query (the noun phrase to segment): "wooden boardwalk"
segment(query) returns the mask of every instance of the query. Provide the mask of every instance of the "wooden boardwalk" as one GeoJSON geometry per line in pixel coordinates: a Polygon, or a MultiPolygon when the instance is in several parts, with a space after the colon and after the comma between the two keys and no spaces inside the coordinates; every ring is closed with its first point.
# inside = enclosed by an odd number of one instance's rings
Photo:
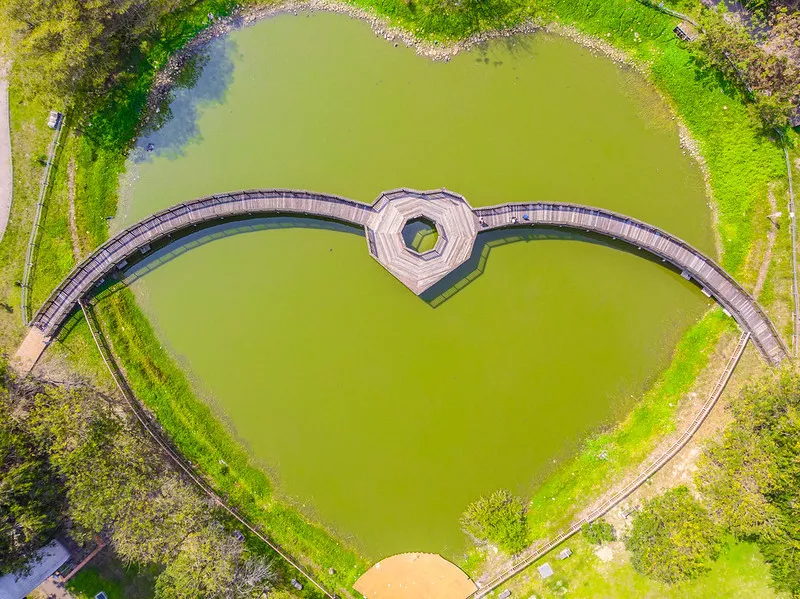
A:
{"type": "Polygon", "coordinates": [[[671,264],[688,279],[694,279],[709,297],[713,297],[750,334],[756,347],[770,364],[778,364],[788,355],[787,349],[770,320],[752,297],[715,262],[683,241],[656,227],[626,216],[597,208],[565,203],[519,203],[472,209],[463,197],[445,190],[424,192],[402,189],[384,193],[371,205],[336,196],[296,190],[270,189],[220,194],[177,205],[148,217],[118,234],[101,246],[73,270],[55,290],[32,320],[30,325],[43,333],[45,338],[51,338],[76,308],[79,301],[109,277],[168,238],[181,235],[195,227],[223,220],[282,214],[322,218],[364,227],[369,252],[388,270],[415,293],[419,295],[469,258],[478,231],[517,226],[563,227],[595,233],[626,242],[671,264]],[[420,254],[404,246],[401,232],[405,222],[420,216],[426,216],[435,222],[441,238],[430,252],[420,254]]]}
{"type": "Polygon", "coordinates": [[[75,309],[78,301],[116,270],[123,269],[132,256],[149,250],[151,245],[170,236],[176,236],[195,227],[224,219],[254,217],[272,214],[288,214],[330,219],[351,224],[363,226],[372,210],[371,206],[335,196],[302,191],[273,189],[269,190],[247,191],[216,195],[176,205],[146,218],[116,235],[98,248],[71,272],[54,291],[31,321],[31,325],[39,329],[48,337],[52,336],[75,309]]]}
{"type": "Polygon", "coordinates": [[[367,234],[370,240],[369,251],[373,257],[417,295],[422,293],[465,262],[471,255],[478,229],[478,224],[471,208],[463,197],[443,190],[438,192],[418,192],[413,190],[401,189],[383,194],[373,206],[374,212],[367,226],[367,234]],[[418,217],[426,217],[436,224],[438,239],[433,249],[421,254],[409,249],[402,241],[402,230],[406,223],[418,217]]]}

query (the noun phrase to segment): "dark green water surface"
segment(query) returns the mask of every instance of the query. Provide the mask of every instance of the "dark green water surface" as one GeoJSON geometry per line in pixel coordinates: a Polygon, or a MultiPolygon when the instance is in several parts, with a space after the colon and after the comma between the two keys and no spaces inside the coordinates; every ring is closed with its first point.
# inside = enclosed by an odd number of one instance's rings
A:
{"type": "MultiPolygon", "coordinates": [[[[678,338],[708,305],[700,291],[658,263],[597,241],[552,232],[482,235],[475,259],[451,283],[467,275],[475,280],[435,307],[413,295],[369,256],[363,236],[326,225],[283,219],[258,221],[250,232],[224,237],[181,254],[135,282],[134,289],[166,345],[184,365],[198,388],[274,478],[279,493],[375,557],[402,551],[436,551],[453,557],[466,546],[457,521],[466,504],[482,493],[503,487],[526,494],[546,471],[576,449],[585,436],[623,416],[664,367],[678,338]]],[[[372,202],[382,190],[400,187],[452,189],[476,205],[529,200],[569,201],[611,208],[661,226],[709,252],[714,248],[702,176],[680,147],[674,122],[657,96],[636,75],[568,41],[539,34],[500,41],[460,55],[448,63],[433,63],[375,36],[366,24],[338,15],[318,14],[273,18],[214,42],[206,51],[207,63],[194,87],[177,91],[164,129],[143,137],[131,164],[119,227],[174,203],[217,192],[258,187],[306,188],[372,202]]]]}

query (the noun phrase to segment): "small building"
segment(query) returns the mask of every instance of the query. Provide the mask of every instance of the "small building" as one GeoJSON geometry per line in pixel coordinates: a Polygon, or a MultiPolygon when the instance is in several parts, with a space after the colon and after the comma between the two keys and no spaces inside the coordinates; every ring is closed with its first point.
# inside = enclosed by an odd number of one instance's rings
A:
{"type": "Polygon", "coordinates": [[[555,573],[549,563],[545,563],[540,566],[537,569],[542,579],[545,579],[550,577],[555,573]]]}
{"type": "Polygon", "coordinates": [[[681,21],[673,30],[677,37],[682,40],[686,42],[692,42],[698,37],[698,33],[696,28],[690,23],[686,21],[681,21]]]}
{"type": "Polygon", "coordinates": [[[511,595],[512,594],[510,590],[506,589],[508,590],[504,590],[498,597],[498,599],[508,599],[511,595]]]}
{"type": "Polygon", "coordinates": [[[30,570],[27,574],[20,576],[10,573],[0,577],[0,599],[23,599],[61,567],[70,557],[69,551],[59,541],[55,540],[37,551],[29,564],[30,570]]]}
{"type": "Polygon", "coordinates": [[[50,111],[48,120],[47,124],[49,128],[56,130],[60,129],[63,119],[63,113],[56,111],[50,111]]]}
{"type": "Polygon", "coordinates": [[[572,553],[571,549],[567,548],[566,548],[559,552],[558,557],[560,560],[564,560],[568,558],[572,555],[572,553]]]}

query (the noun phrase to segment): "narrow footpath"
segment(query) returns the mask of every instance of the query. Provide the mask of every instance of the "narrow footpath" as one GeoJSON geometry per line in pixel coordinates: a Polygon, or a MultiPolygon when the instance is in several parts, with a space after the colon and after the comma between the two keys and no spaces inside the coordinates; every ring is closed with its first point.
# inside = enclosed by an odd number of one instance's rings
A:
{"type": "Polygon", "coordinates": [[[13,185],[13,174],[11,148],[10,119],[8,76],[10,64],[0,55],[0,240],[2,240],[7,227],[12,203],[13,185]]]}

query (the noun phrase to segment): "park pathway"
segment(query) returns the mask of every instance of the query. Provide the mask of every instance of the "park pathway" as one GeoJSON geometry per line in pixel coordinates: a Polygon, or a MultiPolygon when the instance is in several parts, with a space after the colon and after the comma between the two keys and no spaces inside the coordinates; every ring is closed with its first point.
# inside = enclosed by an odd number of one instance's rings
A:
{"type": "Polygon", "coordinates": [[[3,238],[9,219],[13,195],[13,174],[11,144],[9,94],[8,74],[10,70],[10,64],[0,55],[0,241],[3,238]]]}

